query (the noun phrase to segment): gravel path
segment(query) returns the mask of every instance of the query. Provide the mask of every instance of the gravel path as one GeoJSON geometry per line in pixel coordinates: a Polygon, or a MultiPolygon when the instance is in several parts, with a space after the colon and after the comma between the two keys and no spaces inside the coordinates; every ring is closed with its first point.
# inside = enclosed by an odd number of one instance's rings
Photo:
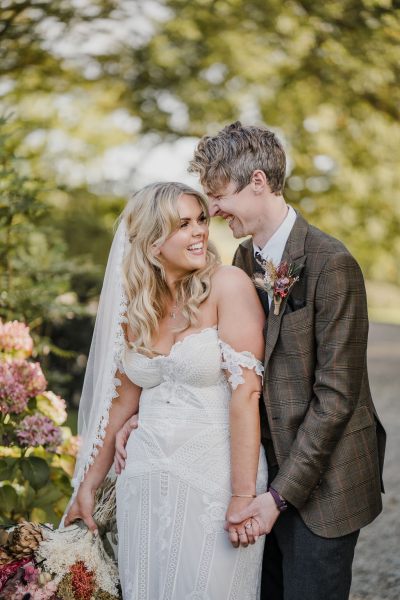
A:
{"type": "Polygon", "coordinates": [[[383,497],[384,508],[380,516],[370,525],[361,531],[354,562],[351,600],[400,600],[400,594],[400,390],[400,326],[377,324],[371,324],[370,330],[368,360],[371,387],[375,405],[388,435],[384,472],[384,480],[386,491],[383,497]]]}

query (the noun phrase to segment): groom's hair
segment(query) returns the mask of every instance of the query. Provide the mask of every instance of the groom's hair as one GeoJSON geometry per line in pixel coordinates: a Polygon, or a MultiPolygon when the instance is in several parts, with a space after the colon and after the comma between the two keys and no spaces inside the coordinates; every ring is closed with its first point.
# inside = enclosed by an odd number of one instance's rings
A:
{"type": "Polygon", "coordinates": [[[203,136],[195,149],[194,156],[189,165],[189,171],[199,175],[201,184],[207,191],[216,193],[231,181],[236,183],[238,192],[245,188],[250,182],[254,170],[262,170],[265,174],[271,191],[277,195],[281,194],[284,187],[286,168],[286,156],[282,145],[274,133],[265,127],[257,126],[243,126],[239,120],[225,127],[214,136],[203,136]]]}

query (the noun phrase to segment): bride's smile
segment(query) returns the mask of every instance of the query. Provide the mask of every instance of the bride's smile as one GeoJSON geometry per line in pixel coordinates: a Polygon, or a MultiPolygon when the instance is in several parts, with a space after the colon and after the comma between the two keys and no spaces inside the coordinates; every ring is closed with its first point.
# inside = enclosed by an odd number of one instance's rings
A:
{"type": "Polygon", "coordinates": [[[209,236],[208,218],[198,201],[195,197],[187,194],[182,194],[177,201],[177,205],[179,216],[179,223],[177,228],[167,239],[163,244],[156,249],[155,253],[169,275],[181,276],[188,272],[203,268],[206,263],[208,235],[209,236]]]}

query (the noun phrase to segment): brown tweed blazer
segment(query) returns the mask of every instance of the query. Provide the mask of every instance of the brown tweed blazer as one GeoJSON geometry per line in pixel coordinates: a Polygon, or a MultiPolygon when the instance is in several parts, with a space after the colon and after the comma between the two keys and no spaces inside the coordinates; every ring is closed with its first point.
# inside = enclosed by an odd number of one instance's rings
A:
{"type": "MultiPolygon", "coordinates": [[[[288,297],[282,301],[278,317],[270,310],[265,329],[265,376],[263,393],[267,416],[267,436],[263,436],[264,445],[272,444],[279,470],[272,486],[289,502],[296,507],[305,523],[314,533],[327,538],[345,535],[371,522],[381,511],[382,472],[385,444],[385,432],[376,414],[369,388],[366,358],[368,330],[368,319],[363,276],[357,263],[342,243],[310,225],[298,214],[284,251],[283,259],[302,267],[299,280],[293,287],[288,297]]],[[[251,276],[254,268],[252,239],[248,239],[237,248],[233,263],[251,276]]]]}

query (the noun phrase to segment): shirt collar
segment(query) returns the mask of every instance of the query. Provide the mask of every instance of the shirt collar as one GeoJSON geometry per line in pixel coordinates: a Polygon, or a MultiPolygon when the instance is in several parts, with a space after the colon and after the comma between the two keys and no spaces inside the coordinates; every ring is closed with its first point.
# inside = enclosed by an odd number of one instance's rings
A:
{"type": "Polygon", "coordinates": [[[253,249],[254,253],[259,252],[263,258],[272,260],[274,264],[278,264],[281,260],[285,246],[296,219],[297,215],[294,209],[288,204],[288,212],[285,218],[281,224],[261,250],[253,242],[253,249]]]}

